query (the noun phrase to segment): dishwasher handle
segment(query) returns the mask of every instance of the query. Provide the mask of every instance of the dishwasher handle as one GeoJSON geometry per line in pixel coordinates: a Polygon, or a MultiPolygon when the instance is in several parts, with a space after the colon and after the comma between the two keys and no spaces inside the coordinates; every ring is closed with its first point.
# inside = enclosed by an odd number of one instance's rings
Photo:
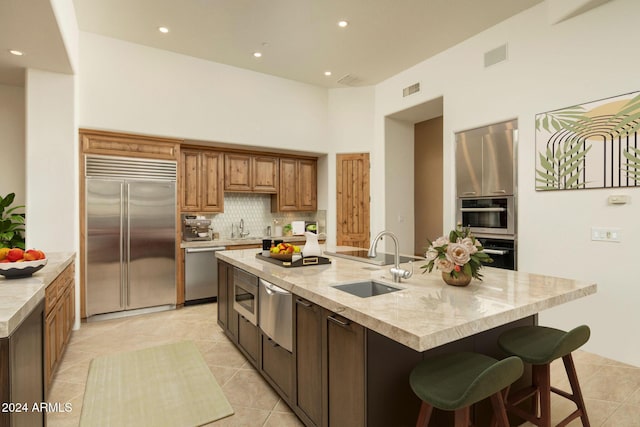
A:
{"type": "Polygon", "coordinates": [[[276,294],[285,295],[291,295],[291,292],[288,291],[266,281],[262,279],[260,279],[260,281],[261,285],[265,287],[267,294],[272,295],[276,294]]]}
{"type": "Polygon", "coordinates": [[[221,251],[227,249],[224,247],[207,247],[203,248],[186,248],[186,253],[195,253],[208,252],[221,251]]]}

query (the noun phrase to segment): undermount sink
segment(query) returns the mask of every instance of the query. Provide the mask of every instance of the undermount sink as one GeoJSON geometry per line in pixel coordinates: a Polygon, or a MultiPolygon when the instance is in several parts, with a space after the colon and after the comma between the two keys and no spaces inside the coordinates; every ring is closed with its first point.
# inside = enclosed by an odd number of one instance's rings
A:
{"type": "Polygon", "coordinates": [[[350,283],[331,286],[335,288],[361,298],[366,298],[374,296],[381,295],[401,290],[403,289],[392,286],[385,283],[370,280],[366,281],[350,283]]]}

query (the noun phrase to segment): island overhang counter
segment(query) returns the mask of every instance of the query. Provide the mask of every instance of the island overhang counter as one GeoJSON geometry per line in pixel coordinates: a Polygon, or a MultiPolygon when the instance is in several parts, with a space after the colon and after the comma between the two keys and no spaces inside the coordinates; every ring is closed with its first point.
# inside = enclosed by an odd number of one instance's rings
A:
{"type": "Polygon", "coordinates": [[[542,311],[595,293],[597,288],[595,283],[523,272],[486,267],[482,269],[483,281],[473,280],[467,287],[456,287],[445,284],[438,271],[422,274],[419,261],[415,263],[415,272],[411,278],[398,283],[392,282],[388,266],[374,267],[367,264],[340,258],[331,258],[331,264],[307,267],[285,268],[257,259],[255,249],[218,252],[218,258],[325,308],[416,351],[421,352],[536,314],[542,311]],[[367,298],[356,297],[333,286],[365,280],[372,280],[385,282],[402,290],[367,298]]]}

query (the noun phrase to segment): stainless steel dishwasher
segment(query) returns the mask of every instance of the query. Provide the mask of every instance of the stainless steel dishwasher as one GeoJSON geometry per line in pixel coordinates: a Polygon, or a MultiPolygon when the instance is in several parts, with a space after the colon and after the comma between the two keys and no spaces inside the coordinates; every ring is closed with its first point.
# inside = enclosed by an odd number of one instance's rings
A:
{"type": "Polygon", "coordinates": [[[268,336],[277,344],[288,351],[292,353],[292,294],[289,292],[277,286],[262,279],[259,280],[259,297],[258,324],[262,331],[268,336]]]}
{"type": "Polygon", "coordinates": [[[217,296],[218,281],[217,266],[217,262],[215,254],[218,251],[225,250],[224,246],[211,246],[213,247],[185,248],[185,304],[194,304],[214,301],[217,296]]]}

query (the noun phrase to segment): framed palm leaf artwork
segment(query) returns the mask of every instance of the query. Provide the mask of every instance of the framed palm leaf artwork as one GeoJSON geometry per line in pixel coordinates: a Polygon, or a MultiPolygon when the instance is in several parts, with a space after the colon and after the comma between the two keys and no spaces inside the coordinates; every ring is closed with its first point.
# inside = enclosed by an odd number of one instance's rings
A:
{"type": "Polygon", "coordinates": [[[632,93],[538,114],[535,119],[536,129],[536,191],[599,188],[640,187],[640,92],[632,93]]]}

